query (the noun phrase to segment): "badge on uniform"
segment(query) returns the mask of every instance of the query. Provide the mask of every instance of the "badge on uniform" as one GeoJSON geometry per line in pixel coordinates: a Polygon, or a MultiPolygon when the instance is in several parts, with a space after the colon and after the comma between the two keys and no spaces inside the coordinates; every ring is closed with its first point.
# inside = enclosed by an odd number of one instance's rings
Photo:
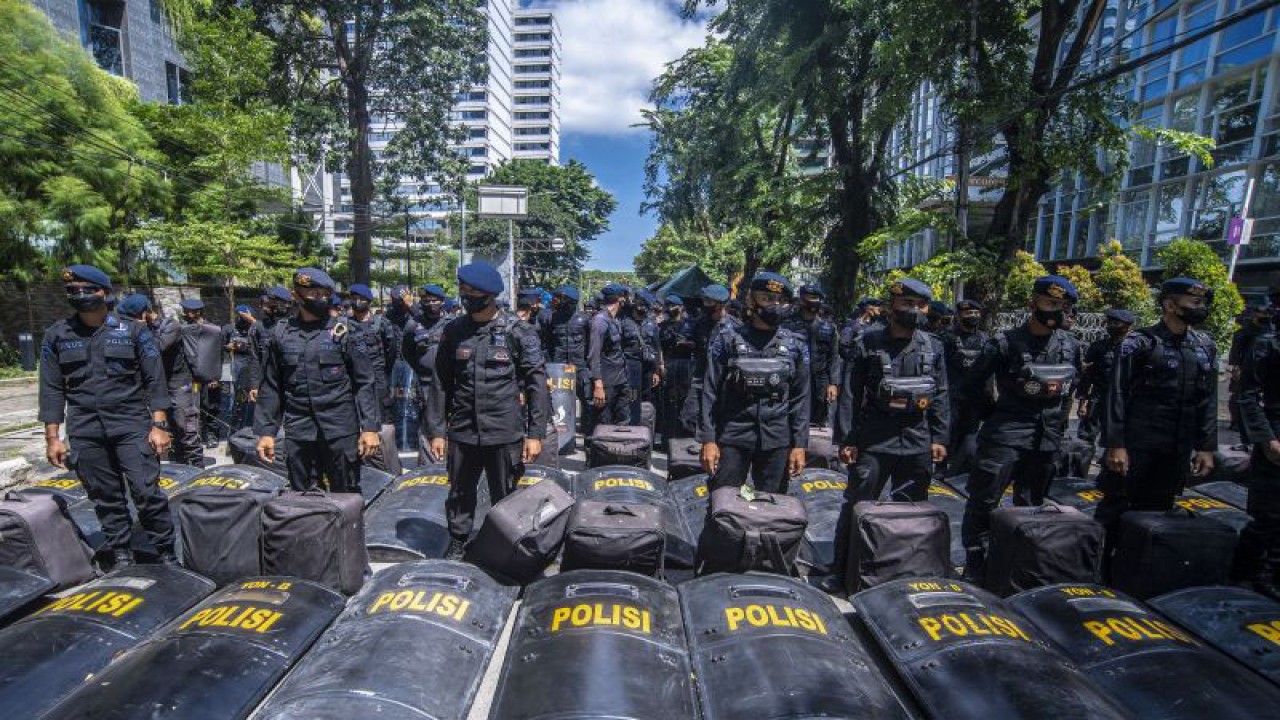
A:
{"type": "Polygon", "coordinates": [[[472,352],[471,348],[459,347],[456,353],[456,359],[464,361],[470,359],[472,352]]]}
{"type": "Polygon", "coordinates": [[[506,338],[505,334],[500,333],[493,336],[493,340],[495,347],[505,348],[507,345],[506,338]]]}
{"type": "Polygon", "coordinates": [[[509,353],[505,350],[499,350],[495,353],[494,358],[495,360],[501,362],[509,362],[511,358],[509,353]]]}

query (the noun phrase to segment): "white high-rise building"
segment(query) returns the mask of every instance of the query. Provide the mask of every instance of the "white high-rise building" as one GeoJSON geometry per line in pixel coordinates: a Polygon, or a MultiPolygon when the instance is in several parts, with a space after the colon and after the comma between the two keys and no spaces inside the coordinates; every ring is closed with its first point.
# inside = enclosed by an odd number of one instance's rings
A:
{"type": "Polygon", "coordinates": [[[555,165],[559,163],[560,139],[560,86],[562,50],[559,29],[552,12],[544,9],[528,9],[518,11],[515,16],[514,49],[514,111],[513,115],[514,157],[520,160],[538,160],[555,165]]]}

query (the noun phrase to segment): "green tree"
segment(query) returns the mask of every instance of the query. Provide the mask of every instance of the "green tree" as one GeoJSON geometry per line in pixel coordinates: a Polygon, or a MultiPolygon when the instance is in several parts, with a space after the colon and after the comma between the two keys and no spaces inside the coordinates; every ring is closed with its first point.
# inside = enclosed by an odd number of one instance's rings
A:
{"type": "Polygon", "coordinates": [[[1095,283],[1092,275],[1085,267],[1078,265],[1068,265],[1057,267],[1056,273],[1069,280],[1076,287],[1079,298],[1075,307],[1082,312],[1099,312],[1106,309],[1105,302],[1101,291],[1095,283]]]}
{"type": "Polygon", "coordinates": [[[72,261],[89,262],[116,269],[128,279],[137,254],[128,242],[129,232],[143,220],[168,208],[171,186],[164,178],[163,158],[145,127],[128,111],[137,94],[130,82],[105,74],[82,48],[61,38],[43,14],[20,0],[0,0],[0,258],[0,269],[18,277],[30,277],[72,261]],[[37,247],[50,247],[47,254],[37,247]]]}
{"type": "Polygon", "coordinates": [[[1209,318],[1203,329],[1213,336],[1218,345],[1224,352],[1230,346],[1236,318],[1244,308],[1244,301],[1234,283],[1229,280],[1226,267],[1211,246],[1201,241],[1181,237],[1158,250],[1156,255],[1158,263],[1162,266],[1162,279],[1185,277],[1196,279],[1206,284],[1214,294],[1209,318]]]}
{"type": "Polygon", "coordinates": [[[456,94],[483,80],[485,72],[486,21],[475,0],[303,0],[286,4],[269,0],[219,0],[214,5],[224,11],[245,5],[254,9],[258,29],[274,40],[273,67],[269,79],[277,101],[294,110],[294,133],[312,158],[332,149],[350,182],[354,222],[349,261],[354,282],[369,282],[373,232],[380,219],[374,209],[380,196],[392,211],[401,177],[415,178],[423,191],[429,178],[457,196],[468,162],[450,147],[464,138],[465,129],[452,121],[451,110],[456,94]],[[386,150],[375,156],[370,147],[370,133],[383,131],[393,121],[399,128],[386,150]]]}
{"type": "Polygon", "coordinates": [[[643,282],[650,283],[666,279],[683,269],[696,265],[712,276],[731,278],[739,275],[744,267],[743,244],[737,242],[740,231],[726,233],[710,237],[700,232],[692,231],[681,225],[662,224],[658,227],[653,236],[644,242],[634,260],[635,273],[643,282]]]}
{"type": "Polygon", "coordinates": [[[1092,277],[1102,296],[1104,309],[1113,307],[1127,309],[1136,314],[1139,325],[1148,325],[1154,322],[1156,317],[1156,306],[1152,298],[1151,289],[1146,282],[1139,266],[1134,260],[1126,255],[1120,242],[1112,239],[1099,250],[1100,267],[1092,277]]]}
{"type": "Polygon", "coordinates": [[[140,243],[153,244],[163,248],[174,262],[188,273],[190,280],[216,282],[224,288],[229,302],[234,305],[234,291],[237,286],[261,287],[284,282],[304,261],[270,235],[248,235],[243,224],[214,220],[194,220],[180,224],[161,222],[150,224],[132,232],[140,243]]]}
{"type": "Polygon", "coordinates": [[[1005,279],[1002,309],[1015,311],[1024,309],[1032,297],[1034,283],[1037,278],[1049,274],[1045,267],[1035,259],[1033,255],[1019,249],[1014,254],[1010,270],[1005,279]]]}

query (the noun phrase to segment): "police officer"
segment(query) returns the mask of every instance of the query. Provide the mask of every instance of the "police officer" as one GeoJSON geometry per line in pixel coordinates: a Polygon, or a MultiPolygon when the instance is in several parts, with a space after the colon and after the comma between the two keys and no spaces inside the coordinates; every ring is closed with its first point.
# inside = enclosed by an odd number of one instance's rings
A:
{"type": "Polygon", "coordinates": [[[223,350],[230,356],[233,399],[232,410],[230,419],[231,431],[235,431],[252,424],[253,404],[249,401],[248,392],[254,361],[249,334],[255,320],[252,310],[248,305],[241,304],[236,306],[233,320],[222,327],[223,350]]]}
{"type": "MultiPolygon", "coordinates": [[[[373,313],[372,305],[375,295],[366,284],[353,284],[347,288],[352,311],[346,321],[357,332],[355,338],[358,344],[366,350],[375,379],[375,392],[380,413],[380,431],[383,437],[395,437],[393,397],[390,382],[392,365],[401,354],[404,341],[404,334],[382,314],[373,313]]],[[[401,472],[398,453],[388,446],[394,443],[385,443],[380,453],[370,457],[369,461],[372,466],[395,475],[401,472]]]]}
{"type": "Polygon", "coordinates": [[[1242,360],[1236,404],[1238,408],[1242,440],[1253,445],[1251,464],[1253,480],[1249,488],[1247,511],[1252,520],[1241,533],[1231,571],[1231,580],[1250,585],[1257,591],[1280,599],[1280,458],[1280,338],[1271,332],[1258,337],[1242,360]]]}
{"type": "Polygon", "coordinates": [[[811,364],[810,383],[811,410],[810,418],[815,425],[826,426],[829,420],[830,408],[837,400],[838,394],[837,380],[841,376],[839,351],[839,333],[835,324],[820,317],[820,313],[824,294],[818,285],[805,285],[800,287],[798,304],[790,317],[783,323],[783,327],[800,336],[807,346],[811,364]]]}
{"type": "Polygon", "coordinates": [[[444,462],[445,457],[432,454],[427,428],[433,424],[443,424],[444,398],[435,375],[435,368],[438,349],[444,329],[452,318],[446,317],[444,309],[448,294],[437,284],[428,284],[421,289],[421,321],[408,323],[409,333],[404,336],[402,356],[415,374],[417,400],[421,421],[419,425],[419,447],[420,461],[444,462]],[[428,419],[428,414],[435,414],[435,421],[428,419]]]}
{"type": "Polygon", "coordinates": [[[166,496],[157,485],[161,459],[170,444],[166,412],[170,404],[159,351],[147,325],[118,317],[107,310],[106,301],[111,291],[111,281],[105,272],[88,265],[72,265],[62,272],[66,293],[75,314],[48,327],[43,336],[38,419],[45,424],[46,457],[53,466],[73,468],[91,500],[117,567],[133,564],[129,495],[143,525],[163,564],[177,564],[173,553],[174,529],[166,496]],[[59,435],[64,421],[71,450],[59,435]]]}
{"type": "Polygon", "coordinates": [[[1067,305],[1079,296],[1072,282],[1060,276],[1044,276],[1035,281],[1027,320],[1022,326],[995,334],[984,346],[972,372],[966,376],[963,391],[969,395],[994,375],[998,391],[997,403],[978,434],[978,453],[968,482],[968,496],[961,534],[967,553],[965,577],[981,581],[985,572],[985,552],[992,512],[1012,480],[1015,505],[1040,505],[1053,478],[1066,424],[1064,398],[1069,397],[1081,366],[1081,351],[1075,335],[1063,329],[1067,305]]]}
{"type": "Polygon", "coordinates": [[[954,326],[955,312],[949,304],[940,300],[934,300],[929,303],[928,310],[928,320],[926,330],[935,335],[941,337],[951,332],[954,326]]]}
{"type": "Polygon", "coordinates": [[[205,320],[204,313],[204,304],[198,297],[181,300],[180,307],[183,320],[181,331],[184,347],[194,379],[193,387],[198,396],[198,403],[200,414],[200,433],[206,448],[217,448],[220,433],[222,394],[221,378],[222,360],[221,328],[205,320]]]}
{"type": "Polygon", "coordinates": [[[953,475],[971,471],[971,462],[976,452],[977,435],[982,421],[990,412],[995,402],[995,386],[990,377],[980,383],[970,383],[967,377],[973,370],[991,334],[980,329],[984,311],[981,303],[971,299],[958,301],[956,321],[952,331],[945,334],[943,340],[945,349],[951,412],[951,437],[949,443],[948,471],[953,475]]]}
{"type": "Polygon", "coordinates": [[[692,380],[681,416],[682,421],[688,428],[698,429],[704,411],[701,405],[703,399],[702,383],[707,371],[707,363],[710,344],[714,337],[724,331],[734,329],[741,324],[726,312],[729,299],[729,290],[722,285],[712,284],[703,288],[700,293],[702,310],[692,322],[691,333],[694,343],[693,359],[694,363],[692,380]]]}
{"type": "Polygon", "coordinates": [[[921,502],[927,500],[932,464],[945,461],[950,417],[948,386],[942,341],[924,330],[931,289],[921,281],[907,278],[890,285],[889,326],[870,330],[859,335],[848,352],[835,437],[841,448],[841,461],[851,465],[848,495],[851,502],[878,500],[890,479],[893,498],[921,502]]]}
{"type": "Polygon", "coordinates": [[[636,294],[635,311],[634,315],[638,323],[644,348],[642,372],[643,387],[641,399],[652,404],[656,413],[658,404],[656,395],[664,374],[664,359],[661,346],[659,318],[661,311],[661,303],[656,296],[642,287],[636,294]]]}
{"type": "Polygon", "coordinates": [[[259,437],[257,452],[263,462],[275,462],[275,436],[283,423],[289,483],[296,490],[314,488],[317,478],[326,478],[331,492],[359,492],[360,460],[380,452],[379,425],[380,410],[376,394],[376,382],[369,357],[361,347],[349,322],[329,317],[329,307],[337,286],[323,270],[302,267],[293,274],[293,292],[299,309],[296,315],[277,324],[268,336],[265,348],[265,365],[255,413],[255,432],[259,437]]]}
{"type": "Polygon", "coordinates": [[[265,358],[266,340],[276,324],[288,316],[293,310],[293,301],[291,292],[283,286],[274,286],[264,291],[260,299],[260,316],[249,331],[250,347],[254,360],[251,366],[252,374],[249,380],[249,401],[256,404],[265,358]]]}
{"type": "Polygon", "coordinates": [[[591,315],[577,309],[580,294],[577,288],[567,285],[561,285],[553,293],[549,309],[550,313],[541,327],[541,338],[547,362],[573,366],[576,379],[575,391],[585,413],[590,404],[589,390],[592,386],[587,361],[587,349],[590,333],[591,315]]]}
{"type": "Polygon", "coordinates": [[[712,337],[705,374],[701,386],[700,417],[697,438],[702,444],[701,460],[704,471],[711,475],[710,487],[743,486],[749,474],[756,489],[774,493],[786,493],[789,477],[804,470],[809,437],[809,371],[808,350],[802,338],[780,326],[787,306],[793,298],[792,285],[777,273],[761,272],[750,282],[750,321],[712,337]]]}
{"type": "Polygon", "coordinates": [[[666,298],[667,317],[659,326],[659,340],[663,357],[664,373],[661,397],[662,404],[659,410],[663,440],[669,451],[671,439],[690,436],[690,432],[680,420],[680,414],[689,393],[692,382],[694,342],[692,332],[692,323],[684,316],[683,299],[673,295],[666,298]]]}
{"type": "Polygon", "coordinates": [[[447,451],[450,492],[446,505],[451,543],[448,556],[458,558],[472,529],[480,473],[487,478],[491,501],[496,503],[512,491],[526,464],[533,461],[541,452],[549,417],[549,396],[542,353],[535,332],[512,315],[499,310],[495,299],[505,288],[499,272],[489,263],[475,262],[459,268],[458,278],[461,297],[468,314],[449,323],[443,334],[436,358],[436,377],[446,398],[446,411],[442,417],[429,414],[432,455],[441,456],[447,451]]]}
{"type": "Polygon", "coordinates": [[[536,333],[538,329],[538,320],[541,307],[541,292],[536,288],[521,288],[517,295],[516,316],[523,322],[529,325],[536,333]]]}
{"type": "Polygon", "coordinates": [[[1079,420],[1076,436],[1093,446],[1101,432],[1102,410],[1117,354],[1135,321],[1134,313],[1122,308],[1110,308],[1105,313],[1105,324],[1106,336],[1091,343],[1084,353],[1082,380],[1077,391],[1078,402],[1077,413],[1079,420]]]}
{"type": "Polygon", "coordinates": [[[644,316],[638,316],[640,299],[630,288],[624,287],[624,292],[616,319],[622,332],[622,346],[627,375],[627,421],[623,424],[640,425],[641,397],[647,383],[645,382],[646,348],[639,326],[644,316]]]}
{"type": "Polygon", "coordinates": [[[617,316],[621,313],[624,289],[616,284],[608,284],[601,291],[601,308],[591,320],[588,348],[588,363],[592,386],[591,400],[592,420],[588,433],[598,424],[623,425],[630,423],[627,367],[623,344],[622,328],[617,316]]]}
{"type": "Polygon", "coordinates": [[[1227,359],[1229,378],[1229,401],[1228,405],[1232,428],[1239,431],[1241,426],[1238,415],[1238,404],[1236,400],[1238,393],[1239,377],[1244,359],[1249,355],[1256,340],[1261,336],[1272,332],[1272,306],[1266,302],[1253,302],[1248,304],[1238,320],[1239,327],[1233,335],[1227,359]]]}
{"type": "Polygon", "coordinates": [[[1131,332],[1119,349],[1102,413],[1102,445],[1107,448],[1098,484],[1104,495],[1094,515],[1107,529],[1113,540],[1120,516],[1128,510],[1163,511],[1171,509],[1189,474],[1203,478],[1212,471],[1217,444],[1217,351],[1211,336],[1195,329],[1207,319],[1213,294],[1203,282],[1188,278],[1176,278],[1163,282],[1159,298],[1162,310],[1160,323],[1131,332]]]}

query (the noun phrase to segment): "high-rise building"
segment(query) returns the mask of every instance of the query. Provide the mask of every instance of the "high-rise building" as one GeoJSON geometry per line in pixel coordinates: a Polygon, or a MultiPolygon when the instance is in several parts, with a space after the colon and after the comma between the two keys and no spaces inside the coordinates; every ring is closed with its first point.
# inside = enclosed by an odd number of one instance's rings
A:
{"type": "MultiPolygon", "coordinates": [[[[1280,48],[1277,44],[1280,8],[1271,8],[1144,64],[1121,80],[1135,111],[1135,124],[1196,133],[1216,140],[1212,166],[1182,152],[1134,137],[1119,186],[1099,208],[1083,176],[1069,174],[1039,201],[1039,212],[1024,245],[1043,262],[1091,262],[1101,245],[1114,238],[1146,269],[1155,269],[1157,250],[1175,238],[1188,237],[1206,241],[1225,256],[1228,220],[1240,212],[1251,180],[1254,191],[1247,212],[1255,219],[1251,244],[1242,248],[1237,278],[1245,292],[1259,290],[1280,267],[1280,71],[1280,48]]],[[[1259,0],[1112,0],[1081,74],[1159,51],[1202,30],[1240,15],[1259,0]]],[[[935,95],[925,86],[917,96],[909,133],[902,134],[902,168],[932,157],[911,172],[938,179],[955,175],[953,129],[935,95]]],[[[883,262],[887,267],[905,267],[922,262],[942,247],[937,233],[926,232],[890,245],[883,262]]],[[[984,158],[969,164],[974,173],[968,191],[977,219],[999,198],[1003,181],[998,171],[987,175],[984,158]]]]}
{"type": "Polygon", "coordinates": [[[162,0],[32,0],[33,6],[42,11],[59,31],[69,38],[76,38],[93,55],[99,66],[110,73],[130,79],[137,85],[141,97],[144,101],[181,103],[188,80],[185,63],[177,47],[164,14],[162,0]]]}
{"type": "Polygon", "coordinates": [[[513,114],[514,158],[521,160],[539,160],[553,165],[559,163],[560,137],[560,83],[562,50],[559,29],[550,10],[518,10],[515,16],[514,51],[514,110],[513,114]]]}

